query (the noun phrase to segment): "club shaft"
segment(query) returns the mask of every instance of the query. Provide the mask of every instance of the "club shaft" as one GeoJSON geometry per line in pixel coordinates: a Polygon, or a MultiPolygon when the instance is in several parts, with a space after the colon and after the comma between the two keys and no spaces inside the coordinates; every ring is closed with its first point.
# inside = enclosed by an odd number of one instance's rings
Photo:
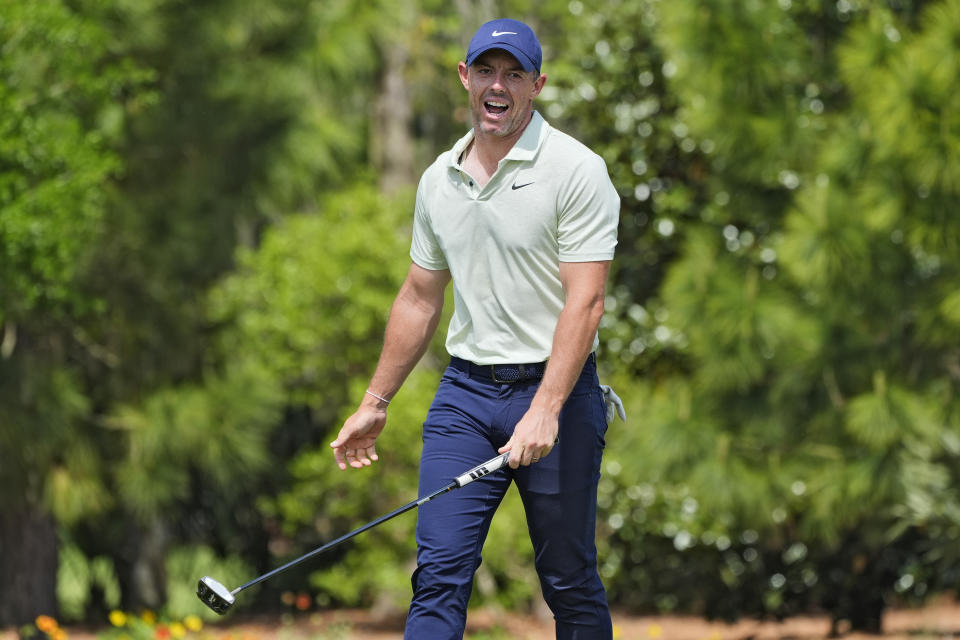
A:
{"type": "Polygon", "coordinates": [[[234,595],[246,589],[270,578],[292,567],[329,550],[364,532],[398,516],[431,500],[460,486],[456,481],[452,481],[447,485],[426,496],[410,502],[405,505],[366,524],[299,557],[271,571],[256,578],[232,591],[234,595]]]}
{"type": "Polygon", "coordinates": [[[452,490],[491,474],[507,465],[510,456],[508,452],[497,456],[479,465],[459,476],[443,487],[426,496],[410,502],[389,513],[378,518],[279,567],[268,572],[235,589],[231,593],[235,595],[240,592],[311,558],[325,552],[362,533],[452,490]]]}

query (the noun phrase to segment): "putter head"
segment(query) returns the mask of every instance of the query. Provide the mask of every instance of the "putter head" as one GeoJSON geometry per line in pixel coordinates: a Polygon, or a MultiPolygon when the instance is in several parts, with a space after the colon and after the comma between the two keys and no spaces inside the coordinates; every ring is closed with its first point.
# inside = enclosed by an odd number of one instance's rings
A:
{"type": "Polygon", "coordinates": [[[200,600],[216,613],[222,615],[232,606],[235,600],[233,594],[219,582],[210,577],[206,576],[199,580],[197,590],[197,594],[200,600]]]}

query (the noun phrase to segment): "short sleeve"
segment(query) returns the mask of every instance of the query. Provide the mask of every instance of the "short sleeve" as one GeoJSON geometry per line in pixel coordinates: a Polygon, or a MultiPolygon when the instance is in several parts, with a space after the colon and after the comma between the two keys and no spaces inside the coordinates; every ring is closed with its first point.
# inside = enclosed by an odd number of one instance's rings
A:
{"type": "Polygon", "coordinates": [[[620,199],[610,179],[603,158],[593,153],[576,166],[571,176],[558,195],[558,232],[559,258],[561,262],[580,262],[612,260],[617,242],[620,204],[620,199]]]}
{"type": "Polygon", "coordinates": [[[448,268],[447,261],[434,233],[430,219],[424,184],[427,179],[426,173],[421,179],[417,191],[414,212],[414,220],[410,256],[413,262],[422,267],[429,270],[443,270],[448,268]]]}

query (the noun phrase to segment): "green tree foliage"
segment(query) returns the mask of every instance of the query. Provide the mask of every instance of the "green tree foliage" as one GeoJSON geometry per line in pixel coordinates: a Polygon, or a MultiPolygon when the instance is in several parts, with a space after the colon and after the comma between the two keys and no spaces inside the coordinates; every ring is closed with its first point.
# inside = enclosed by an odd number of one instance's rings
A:
{"type": "Polygon", "coordinates": [[[122,144],[128,167],[108,221],[114,235],[104,244],[86,284],[107,302],[103,320],[90,337],[117,361],[134,365],[94,371],[111,382],[103,393],[136,397],[142,389],[196,376],[201,369],[210,334],[204,306],[207,289],[233,265],[237,246],[254,247],[264,226],[315,202],[317,193],[348,181],[364,160],[367,113],[364,108],[374,61],[369,35],[350,39],[350,50],[330,50],[331,39],[353,17],[346,6],[320,11],[317,5],[299,2],[270,2],[257,5],[227,0],[185,6],[180,1],[156,0],[150,2],[114,5],[104,16],[119,41],[118,47],[156,71],[157,100],[130,118],[122,144]],[[179,357],[169,358],[170,345],[176,345],[179,357]]]}
{"type": "MultiPolygon", "coordinates": [[[[319,191],[352,179],[366,152],[367,99],[376,62],[373,27],[389,15],[343,2],[337,11],[303,2],[278,2],[253,9],[248,3],[222,1],[194,7],[160,0],[142,3],[107,2],[55,3],[10,2],[3,8],[3,165],[2,234],[3,410],[4,497],[9,507],[23,501],[54,514],[90,557],[110,556],[117,566],[126,607],[163,604],[163,556],[171,542],[198,529],[194,499],[218,489],[220,500],[205,499],[221,515],[240,502],[251,508],[234,510],[252,521],[254,487],[279,470],[264,439],[279,422],[281,390],[264,372],[242,361],[217,359],[206,291],[233,264],[235,246],[256,244],[261,227],[292,210],[310,206],[319,191]],[[347,25],[362,24],[369,33],[344,33],[347,25]]],[[[18,575],[2,582],[15,586],[27,578],[18,575]]]]}
{"type": "Polygon", "coordinates": [[[84,513],[104,508],[110,500],[99,478],[96,447],[77,432],[90,407],[77,374],[68,367],[73,318],[97,308],[99,302],[79,291],[76,285],[102,236],[111,180],[123,166],[110,144],[126,104],[118,96],[136,89],[146,77],[140,70],[111,54],[109,33],[101,24],[83,17],[66,2],[7,2],[0,13],[0,303],[0,325],[4,326],[0,354],[0,492],[5,514],[0,521],[0,545],[6,552],[0,567],[0,623],[21,623],[44,611],[55,611],[56,538],[49,513],[52,508],[65,521],[74,521],[84,513]]]}
{"type": "MultiPolygon", "coordinates": [[[[104,347],[117,365],[93,363],[93,378],[109,384],[91,389],[117,439],[111,480],[122,499],[113,519],[118,537],[131,518],[149,534],[137,545],[106,544],[115,547],[127,605],[161,606],[167,596],[150,585],[164,584],[164,554],[180,541],[211,542],[226,556],[263,554],[267,538],[255,498],[282,483],[285,462],[304,442],[313,442],[329,425],[304,400],[311,370],[335,385],[344,371],[327,372],[338,361],[299,362],[265,350],[291,342],[297,358],[309,354],[300,340],[315,337],[295,322],[312,320],[309,316],[281,319],[272,337],[250,308],[241,322],[235,312],[246,303],[228,282],[211,298],[208,291],[231,268],[245,269],[239,249],[257,247],[264,229],[297,210],[315,210],[327,194],[352,183],[366,159],[370,97],[376,66],[375,32],[391,15],[359,3],[274,2],[258,6],[227,0],[184,8],[181,3],[160,1],[129,6],[113,5],[101,13],[118,35],[123,50],[156,70],[158,99],[129,122],[123,148],[129,166],[109,221],[114,233],[90,271],[87,285],[109,302],[102,322],[92,331],[91,341],[104,347]]],[[[285,293],[295,297],[307,291],[310,281],[301,280],[285,293]]],[[[299,268],[292,263],[281,266],[288,276],[299,268]]],[[[87,543],[92,552],[106,553],[95,541],[87,543]]],[[[280,300],[274,310],[291,311],[280,300]]]]}
{"type": "Polygon", "coordinates": [[[227,359],[242,354],[257,361],[288,388],[291,401],[339,411],[345,384],[360,371],[367,374],[377,358],[383,328],[392,298],[406,273],[409,229],[408,208],[410,193],[391,198],[380,195],[368,184],[359,184],[327,198],[319,212],[291,216],[269,230],[257,251],[242,251],[237,271],[217,286],[212,295],[211,320],[226,327],[218,346],[227,359]]]}
{"type": "Polygon", "coordinates": [[[655,315],[639,300],[623,311],[621,321],[656,319],[654,333],[672,373],[633,384],[634,415],[642,415],[642,431],[627,438],[630,449],[654,452],[638,466],[612,456],[625,471],[613,480],[616,487],[643,497],[670,516],[649,521],[646,510],[611,496],[617,507],[608,523],[624,529],[624,548],[611,548],[619,562],[614,584],[631,574],[665,591],[659,606],[684,606],[674,583],[649,573],[627,541],[672,539],[678,571],[696,557],[728,569],[691,586],[688,600],[717,615],[748,612],[781,615],[816,603],[859,628],[878,628],[881,610],[894,595],[909,600],[943,587],[940,575],[956,575],[957,497],[956,373],[952,363],[951,320],[944,312],[956,282],[955,224],[944,217],[955,194],[955,150],[946,150],[957,136],[955,56],[943,56],[960,28],[957,2],[932,3],[923,13],[847,3],[826,9],[809,3],[719,3],[659,5],[657,41],[663,49],[679,117],[706,165],[702,179],[684,181],[695,189],[679,231],[681,251],[666,270],[655,315]]]}
{"type": "Polygon", "coordinates": [[[0,62],[0,104],[3,114],[0,132],[0,206],[4,210],[0,223],[0,282],[3,304],[0,318],[10,327],[32,312],[65,313],[69,303],[82,305],[70,287],[89,255],[88,249],[100,230],[106,202],[104,186],[121,165],[107,144],[117,106],[112,97],[133,80],[130,69],[118,64],[106,64],[109,34],[96,22],[81,19],[62,2],[12,3],[5,7],[0,29],[4,53],[0,62]]]}

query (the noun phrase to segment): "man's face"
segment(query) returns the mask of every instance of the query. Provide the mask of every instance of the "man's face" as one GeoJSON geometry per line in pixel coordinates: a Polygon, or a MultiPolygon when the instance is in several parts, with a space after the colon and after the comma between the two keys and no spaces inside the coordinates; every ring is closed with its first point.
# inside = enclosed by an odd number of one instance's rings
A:
{"type": "Polygon", "coordinates": [[[504,138],[518,133],[528,122],[532,108],[533,99],[539,94],[545,83],[547,77],[534,71],[526,72],[515,58],[505,50],[493,49],[481,55],[468,67],[462,62],[458,65],[462,84],[468,91],[473,124],[478,133],[504,138]]]}

